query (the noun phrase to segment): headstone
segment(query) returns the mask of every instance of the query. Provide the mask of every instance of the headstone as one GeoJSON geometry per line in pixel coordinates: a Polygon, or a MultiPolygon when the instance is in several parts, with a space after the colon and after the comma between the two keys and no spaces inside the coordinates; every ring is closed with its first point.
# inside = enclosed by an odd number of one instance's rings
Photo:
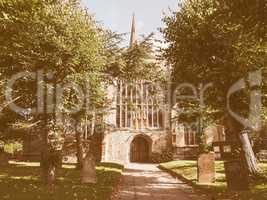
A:
{"type": "Polygon", "coordinates": [[[236,160],[232,160],[234,161],[228,161],[224,163],[226,178],[228,189],[234,191],[239,191],[248,190],[249,188],[249,184],[248,175],[246,171],[241,162],[242,161],[236,160]]]}
{"type": "Polygon", "coordinates": [[[201,183],[211,183],[215,182],[215,154],[212,152],[208,153],[205,153],[200,155],[198,159],[198,182],[201,183]]]}
{"type": "Polygon", "coordinates": [[[207,127],[204,131],[205,138],[204,141],[205,139],[205,144],[211,146],[213,145],[211,144],[215,141],[214,140],[216,133],[216,127],[214,126],[209,126],[211,127],[207,127]]]}
{"type": "Polygon", "coordinates": [[[88,152],[85,157],[83,161],[83,166],[81,171],[82,179],[82,183],[85,184],[95,184],[97,181],[95,167],[95,161],[94,157],[92,153],[88,152]]]}
{"type": "Polygon", "coordinates": [[[3,152],[1,152],[0,155],[0,166],[7,166],[9,163],[9,155],[7,153],[3,152]]]}
{"type": "Polygon", "coordinates": [[[221,159],[221,153],[220,146],[215,146],[214,145],[213,150],[215,154],[215,159],[217,160],[221,159]]]}

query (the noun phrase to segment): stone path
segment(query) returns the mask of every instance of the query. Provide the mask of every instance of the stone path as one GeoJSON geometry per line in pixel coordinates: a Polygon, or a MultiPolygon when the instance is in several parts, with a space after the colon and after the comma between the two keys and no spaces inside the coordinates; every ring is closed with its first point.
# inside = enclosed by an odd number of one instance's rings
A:
{"type": "Polygon", "coordinates": [[[131,164],[126,167],[124,174],[123,180],[121,185],[119,188],[119,192],[117,198],[119,200],[205,200],[210,200],[204,197],[203,197],[198,194],[194,193],[193,189],[189,186],[181,181],[174,178],[169,174],[158,169],[156,165],[148,164],[131,164]]]}

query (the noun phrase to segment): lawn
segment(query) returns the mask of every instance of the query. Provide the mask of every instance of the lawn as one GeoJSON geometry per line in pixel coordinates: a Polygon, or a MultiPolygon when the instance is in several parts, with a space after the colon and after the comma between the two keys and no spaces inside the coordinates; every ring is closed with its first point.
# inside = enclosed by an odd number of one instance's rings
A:
{"type": "Polygon", "coordinates": [[[83,200],[108,200],[116,184],[121,176],[121,174],[123,167],[115,164],[104,163],[97,166],[97,173],[98,183],[95,185],[81,185],[79,181],[80,179],[80,172],[71,165],[64,165],[62,169],[59,172],[57,182],[53,192],[43,185],[40,180],[40,168],[38,163],[24,163],[10,162],[10,166],[6,167],[0,167],[0,199],[2,200],[6,199],[17,200],[83,200]]]}
{"type": "MultiPolygon", "coordinates": [[[[227,187],[225,177],[224,167],[223,162],[217,161],[215,167],[216,165],[216,182],[211,184],[199,184],[197,181],[197,161],[171,161],[173,162],[164,163],[160,164],[160,168],[164,169],[186,180],[194,186],[201,192],[207,193],[215,197],[216,200],[225,199],[250,200],[267,200],[267,184],[266,179],[262,179],[256,180],[252,183],[251,182],[250,191],[245,192],[235,193],[227,192],[227,187]]],[[[260,164],[262,174],[267,176],[267,164],[260,164]]]]}

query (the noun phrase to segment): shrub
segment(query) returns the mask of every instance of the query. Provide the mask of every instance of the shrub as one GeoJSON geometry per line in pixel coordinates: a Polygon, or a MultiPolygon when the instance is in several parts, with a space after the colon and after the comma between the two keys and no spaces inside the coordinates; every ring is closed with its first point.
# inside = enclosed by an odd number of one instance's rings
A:
{"type": "Polygon", "coordinates": [[[152,153],[151,160],[153,163],[157,163],[168,162],[173,160],[173,152],[170,150],[165,150],[160,153],[152,153]]]}
{"type": "Polygon", "coordinates": [[[8,142],[4,144],[4,151],[9,154],[15,154],[15,153],[23,150],[23,144],[22,146],[21,142],[16,141],[14,142],[8,142]]]}

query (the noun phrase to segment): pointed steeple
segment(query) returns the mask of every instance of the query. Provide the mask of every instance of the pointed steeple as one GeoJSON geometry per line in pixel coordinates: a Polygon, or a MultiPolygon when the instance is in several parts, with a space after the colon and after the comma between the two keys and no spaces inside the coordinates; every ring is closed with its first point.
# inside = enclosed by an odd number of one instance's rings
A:
{"type": "Polygon", "coordinates": [[[130,43],[130,47],[132,47],[136,42],[136,26],[135,17],[135,13],[133,13],[132,22],[131,34],[130,43]]]}

